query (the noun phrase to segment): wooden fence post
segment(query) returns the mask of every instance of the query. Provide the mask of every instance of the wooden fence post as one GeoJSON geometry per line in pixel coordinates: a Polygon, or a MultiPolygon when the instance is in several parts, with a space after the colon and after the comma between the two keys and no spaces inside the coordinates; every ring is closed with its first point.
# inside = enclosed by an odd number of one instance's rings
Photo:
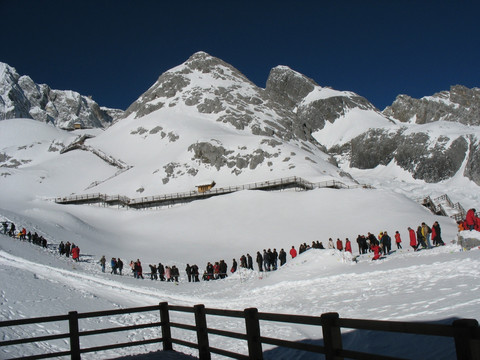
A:
{"type": "Polygon", "coordinates": [[[455,345],[457,360],[480,360],[480,340],[473,337],[475,331],[478,332],[479,326],[477,319],[459,319],[454,321],[453,321],[455,345]]]}
{"type": "Polygon", "coordinates": [[[71,360],[81,360],[80,349],[79,331],[78,318],[78,314],[75,310],[68,313],[69,319],[69,326],[70,344],[71,360]]]}
{"type": "Polygon", "coordinates": [[[206,317],[205,306],[200,304],[194,306],[194,311],[196,326],[197,338],[199,354],[199,360],[210,360],[211,356],[209,346],[209,342],[207,326],[206,317]]]}
{"type": "Polygon", "coordinates": [[[339,313],[325,313],[321,315],[321,322],[322,326],[323,338],[325,350],[325,360],[342,360],[343,358],[336,356],[336,351],[342,349],[342,340],[340,328],[337,324],[337,320],[339,319],[339,313]]]}
{"type": "Polygon", "coordinates": [[[246,326],[246,332],[248,345],[249,359],[252,360],[263,360],[263,356],[262,345],[260,337],[260,328],[258,316],[258,310],[255,308],[249,308],[244,310],[244,314],[246,326]]]}
{"type": "Polygon", "coordinates": [[[168,306],[168,302],[162,302],[159,304],[160,314],[160,319],[162,323],[161,327],[162,331],[162,335],[163,349],[164,351],[173,350],[171,332],[169,314],[168,306]]]}

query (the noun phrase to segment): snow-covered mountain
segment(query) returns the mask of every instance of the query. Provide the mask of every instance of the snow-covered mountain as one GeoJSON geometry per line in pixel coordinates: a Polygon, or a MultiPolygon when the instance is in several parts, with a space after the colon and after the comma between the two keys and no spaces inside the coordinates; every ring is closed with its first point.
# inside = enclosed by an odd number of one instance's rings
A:
{"type": "MultiPolygon", "coordinates": [[[[198,52],[182,64],[166,72],[124,112],[103,109],[90,99],[75,92],[52,90],[46,85],[37,85],[27,76],[19,76],[12,67],[1,63],[0,114],[3,118],[24,117],[51,122],[60,127],[72,127],[76,121],[86,126],[104,127],[114,122],[112,129],[95,139],[88,139],[83,148],[122,161],[127,169],[139,156],[145,165],[154,158],[155,165],[149,165],[150,176],[141,175],[134,169],[112,178],[105,186],[112,190],[131,194],[159,192],[152,184],[172,185],[172,178],[180,188],[190,188],[201,179],[221,179],[226,173],[230,184],[294,175],[303,166],[313,181],[336,178],[349,182],[346,177],[357,169],[371,169],[392,164],[411,174],[412,178],[434,183],[452,179],[457,173],[480,185],[478,120],[480,105],[479,89],[454,86],[449,90],[417,100],[401,94],[392,105],[381,112],[366,99],[354,93],[320,86],[313,80],[285,66],[277,66],[271,70],[265,89],[258,87],[232,66],[204,52],[198,52]],[[142,178],[133,189],[123,189],[116,185],[130,178],[142,178]],[[338,162],[342,169],[336,168],[338,162]]],[[[104,179],[97,179],[98,191],[104,191],[104,179]]],[[[13,155],[5,154],[4,159],[13,155]]]]}
{"type": "Polygon", "coordinates": [[[101,107],[89,97],[81,95],[77,92],[68,90],[55,90],[44,84],[37,84],[27,75],[20,76],[14,68],[0,61],[0,120],[18,118],[29,118],[44,122],[49,122],[61,128],[73,129],[76,122],[83,127],[106,127],[117,117],[121,116],[124,111],[101,107]]]}
{"type": "MultiPolygon", "coordinates": [[[[55,146],[47,146],[46,151],[56,152],[60,159],[67,154],[82,153],[86,156],[93,156],[114,165],[108,175],[89,173],[90,183],[84,183],[85,177],[79,180],[79,184],[67,193],[97,192],[130,196],[144,196],[171,192],[192,190],[206,179],[212,179],[221,187],[294,176],[304,176],[310,181],[339,180],[348,185],[356,183],[351,177],[337,166],[334,160],[312,136],[307,121],[300,120],[294,112],[273,99],[267,91],[256,86],[230,65],[201,51],[195,54],[183,64],[162,74],[157,82],[126,110],[125,115],[101,133],[90,131],[87,137],[63,137],[57,140],[49,139],[55,146]]],[[[25,147],[4,148],[2,163],[11,168],[33,160],[25,154],[31,144],[26,142],[25,147]]]]}
{"type": "Polygon", "coordinates": [[[467,89],[456,85],[450,92],[444,92],[418,101],[401,95],[393,105],[382,112],[374,111],[362,111],[358,107],[350,110],[332,123],[317,131],[314,135],[317,140],[328,148],[328,153],[334,156],[348,173],[353,169],[371,169],[392,164],[411,174],[412,179],[423,180],[430,183],[435,183],[451,179],[458,174],[480,185],[479,151],[480,141],[480,129],[476,123],[478,116],[478,89],[467,89]],[[462,98],[457,94],[461,91],[467,95],[462,98]]]}

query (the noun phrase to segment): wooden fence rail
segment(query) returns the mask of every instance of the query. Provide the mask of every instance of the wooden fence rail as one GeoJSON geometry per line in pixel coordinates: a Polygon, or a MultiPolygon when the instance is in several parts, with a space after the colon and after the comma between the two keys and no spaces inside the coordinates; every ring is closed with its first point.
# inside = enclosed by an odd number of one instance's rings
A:
{"type": "Polygon", "coordinates": [[[371,188],[371,186],[363,185],[348,186],[341,182],[334,180],[330,180],[316,183],[315,184],[295,176],[275,180],[259,182],[243,185],[215,188],[203,192],[195,191],[182,192],[169,194],[140,197],[131,199],[126,196],[101,194],[99,193],[67,196],[55,198],[55,202],[59,204],[93,204],[116,205],[124,207],[138,209],[183,203],[189,202],[195,200],[208,198],[214,196],[222,195],[244,190],[276,190],[292,188],[307,190],[312,190],[316,188],[330,188],[341,189],[356,188],[360,187],[365,188],[371,188]]]}
{"type": "Polygon", "coordinates": [[[191,307],[170,305],[164,301],[160,305],[84,313],[71,312],[67,315],[0,321],[0,329],[50,322],[68,322],[68,333],[0,341],[0,347],[23,345],[35,342],[45,342],[61,339],[69,339],[70,349],[68,350],[20,357],[14,359],[39,359],[68,356],[73,360],[80,360],[83,353],[95,353],[108,350],[150,344],[162,344],[163,351],[174,350],[173,344],[197,349],[200,360],[210,360],[212,353],[236,359],[263,360],[262,344],[265,344],[323,354],[326,360],[356,359],[361,360],[406,360],[403,358],[367,353],[343,348],[341,329],[367,330],[453,338],[457,360],[480,360],[480,329],[477,319],[457,319],[450,325],[412,322],[402,322],[340,318],[338,313],[327,313],[317,316],[290,315],[258,312],[257,308],[249,308],[242,311],[205,308],[203,304],[191,307]],[[318,326],[322,327],[323,345],[319,345],[261,336],[260,321],[318,326]],[[139,329],[154,328],[161,329],[161,337],[86,348],[80,346],[80,339],[84,337],[139,329]],[[92,330],[79,330],[79,319],[95,319],[117,315],[149,312],[159,312],[159,321],[92,330]],[[244,319],[245,323],[244,332],[234,332],[207,327],[207,315],[244,319]],[[225,349],[220,349],[210,345],[209,335],[216,335],[246,341],[246,348],[248,355],[236,353],[225,349]],[[176,312],[190,313],[194,315],[195,325],[172,322],[169,317],[171,311],[176,312]],[[172,327],[196,333],[197,342],[195,343],[172,337],[172,327]]]}

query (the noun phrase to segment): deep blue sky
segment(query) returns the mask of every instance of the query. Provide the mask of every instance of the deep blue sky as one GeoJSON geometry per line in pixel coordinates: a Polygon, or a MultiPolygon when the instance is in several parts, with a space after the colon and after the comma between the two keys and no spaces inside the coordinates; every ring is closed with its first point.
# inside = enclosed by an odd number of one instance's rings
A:
{"type": "Polygon", "coordinates": [[[451,85],[460,84],[470,87],[480,87],[480,5],[475,0],[338,0],[296,1],[202,0],[191,1],[115,0],[58,0],[0,0],[0,61],[15,67],[21,75],[29,75],[36,83],[45,83],[55,89],[67,89],[90,95],[102,106],[125,109],[153,84],[163,72],[182,63],[198,50],[205,51],[233,65],[260,87],[264,87],[271,67],[285,65],[315,80],[319,85],[353,91],[365,97],[380,109],[392,103],[398,94],[406,94],[417,98],[448,89],[451,85]]]}

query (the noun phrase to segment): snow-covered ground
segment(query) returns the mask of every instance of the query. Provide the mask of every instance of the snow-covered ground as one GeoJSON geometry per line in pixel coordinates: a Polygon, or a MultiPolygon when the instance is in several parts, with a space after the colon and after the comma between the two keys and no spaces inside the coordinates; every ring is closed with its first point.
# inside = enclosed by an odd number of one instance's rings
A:
{"type": "MultiPolygon", "coordinates": [[[[123,276],[102,273],[98,264],[98,257],[91,253],[86,254],[79,263],[58,255],[53,248],[46,249],[4,236],[0,236],[0,270],[2,274],[1,305],[0,310],[2,320],[62,314],[75,310],[80,312],[157,304],[165,300],[171,304],[192,306],[199,303],[211,308],[238,309],[257,307],[259,311],[292,314],[319,315],[326,312],[338,312],[341,317],[414,321],[436,321],[449,323],[457,317],[478,318],[480,302],[480,254],[479,250],[463,251],[456,245],[451,244],[438,248],[413,253],[404,242],[404,249],[395,251],[384,259],[373,263],[369,254],[360,256],[357,262],[352,262],[350,255],[333,250],[311,249],[292,260],[276,272],[259,273],[255,271],[242,270],[224,280],[188,284],[183,274],[178,285],[158,281],[135,279],[128,272],[123,276]]],[[[347,334],[345,347],[376,351],[415,358],[432,359],[455,357],[453,343],[435,341],[409,348],[403,348],[404,340],[381,345],[365,344],[347,334]]],[[[306,326],[262,324],[262,336],[279,337],[291,340],[317,340],[321,338],[321,329],[306,326]]],[[[109,321],[89,321],[82,324],[86,329],[155,320],[156,314],[134,314],[120,316],[109,321]]],[[[61,332],[61,328],[50,325],[25,327],[14,333],[2,328],[2,339],[61,332]]],[[[142,352],[155,351],[159,346],[144,346],[81,356],[85,358],[114,358],[142,352]]],[[[209,327],[241,331],[243,324],[233,319],[208,317],[209,327]]],[[[115,342],[152,337],[159,334],[152,330],[138,330],[134,334],[110,336],[109,341],[115,342]]],[[[211,340],[213,346],[245,353],[245,345],[233,339],[211,340]]],[[[31,354],[32,347],[18,346],[1,349],[3,358],[31,354]]],[[[266,358],[304,358],[299,353],[266,350],[266,358]]],[[[52,344],[36,344],[37,349],[57,351],[68,346],[64,341],[52,344]]],[[[195,341],[195,333],[178,331],[173,334],[189,341],[195,341]]],[[[192,317],[185,314],[172,317],[186,323],[191,323],[192,317]]],[[[195,350],[177,347],[181,351],[195,355],[195,350]]],[[[87,346],[95,346],[99,340],[91,339],[87,346]]]]}

